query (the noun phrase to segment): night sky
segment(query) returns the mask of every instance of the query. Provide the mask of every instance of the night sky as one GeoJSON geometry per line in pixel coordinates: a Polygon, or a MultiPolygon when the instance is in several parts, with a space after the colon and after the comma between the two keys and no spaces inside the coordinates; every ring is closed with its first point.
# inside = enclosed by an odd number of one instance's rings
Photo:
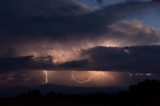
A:
{"type": "Polygon", "coordinates": [[[149,0],[139,0],[138,2],[134,2],[134,0],[0,0],[0,87],[17,86],[33,86],[50,83],[50,84],[80,87],[120,87],[127,86],[147,78],[152,79],[160,79],[160,20],[160,3],[149,0]]]}

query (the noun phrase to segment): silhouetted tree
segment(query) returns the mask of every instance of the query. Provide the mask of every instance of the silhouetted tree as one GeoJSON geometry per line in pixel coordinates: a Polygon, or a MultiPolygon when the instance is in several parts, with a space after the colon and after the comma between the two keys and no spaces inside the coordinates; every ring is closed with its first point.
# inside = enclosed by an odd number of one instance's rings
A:
{"type": "Polygon", "coordinates": [[[146,80],[142,82],[141,82],[136,85],[133,85],[129,87],[129,92],[134,96],[139,97],[142,98],[140,97],[147,98],[151,98],[160,97],[160,82],[157,80],[146,80]]]}

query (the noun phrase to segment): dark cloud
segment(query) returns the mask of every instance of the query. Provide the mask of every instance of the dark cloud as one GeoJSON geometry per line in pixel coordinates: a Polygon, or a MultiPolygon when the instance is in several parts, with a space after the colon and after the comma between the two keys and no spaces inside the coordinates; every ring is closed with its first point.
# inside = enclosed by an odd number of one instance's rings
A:
{"type": "Polygon", "coordinates": [[[96,1],[100,4],[103,3],[103,0],[98,0],[96,1]]]}
{"type": "Polygon", "coordinates": [[[144,11],[145,10],[159,7],[159,3],[144,2],[128,2],[120,3],[102,8],[101,10],[92,11],[78,2],[74,0],[68,0],[66,3],[66,0],[22,0],[2,0],[0,3],[0,50],[1,48],[0,56],[0,70],[4,72],[10,71],[21,70],[49,70],[60,69],[58,70],[67,69],[80,69],[87,70],[91,69],[98,70],[134,71],[149,71],[152,69],[156,72],[158,72],[159,66],[157,65],[159,60],[158,54],[159,52],[159,46],[147,46],[145,50],[144,47],[140,47],[142,50],[137,49],[138,47],[110,48],[104,47],[98,47],[87,50],[81,54],[85,55],[90,56],[84,60],[69,61],[63,64],[59,64],[55,66],[52,60],[52,57],[46,57],[22,56],[17,55],[17,51],[11,48],[13,46],[21,52],[26,52],[24,46],[26,45],[30,45],[29,50],[31,50],[34,45],[43,43],[45,41],[57,42],[61,44],[68,40],[71,42],[75,42],[78,43],[82,40],[98,40],[99,37],[105,40],[115,40],[123,43],[124,45],[131,44],[141,45],[146,44],[146,45],[159,42],[159,32],[155,30],[151,29],[146,30],[145,26],[141,27],[134,27],[128,24],[119,24],[116,26],[112,25],[119,21],[129,17],[133,17],[135,15],[144,11]],[[135,33],[130,36],[130,31],[135,33]],[[2,48],[7,48],[7,50],[2,50],[2,48]],[[153,48],[153,51],[147,50],[153,48]],[[130,51],[135,51],[133,53],[130,51]],[[148,64],[151,62],[153,64],[148,64]]]}
{"type": "Polygon", "coordinates": [[[26,56],[23,56],[19,57],[0,57],[0,73],[4,73],[15,72],[21,71],[36,70],[43,70],[54,69],[54,65],[52,61],[52,57],[48,56],[49,57],[40,57],[26,56]]]}
{"type": "MultiPolygon", "coordinates": [[[[77,66],[77,71],[78,70],[90,70],[109,71],[127,72],[131,72],[135,73],[137,72],[148,73],[159,73],[160,68],[159,64],[160,60],[160,46],[132,46],[130,47],[121,47],[123,48],[115,47],[97,47],[82,51],[82,58],[84,58],[88,59],[87,63],[86,63],[81,60],[79,62],[80,64],[81,62],[80,66],[77,66]]],[[[78,63],[78,61],[70,61],[72,62],[67,62],[60,66],[65,66],[67,70],[68,66],[71,69],[72,66],[75,66],[74,63],[75,62],[75,64],[78,63]]],[[[76,67],[73,68],[75,71],[76,67]]]]}
{"type": "Polygon", "coordinates": [[[37,70],[41,71],[42,70],[55,70],[59,71],[63,70],[67,70],[88,71],[95,70],[104,71],[108,71],[127,72],[131,72],[135,73],[139,72],[146,73],[159,73],[160,68],[159,64],[160,60],[160,46],[141,46],[121,47],[104,47],[100,46],[102,47],[97,47],[84,50],[82,50],[81,55],[82,60],[76,60],[60,63],[53,63],[53,58],[49,56],[47,57],[35,57],[31,56],[17,57],[0,58],[0,67],[1,73],[16,71],[20,71],[37,70]]]}
{"type": "Polygon", "coordinates": [[[6,46],[6,42],[8,46],[19,45],[20,42],[26,45],[29,41],[33,42],[37,42],[45,40],[50,40],[54,42],[59,41],[63,43],[62,41],[67,40],[73,40],[92,39],[100,38],[106,36],[107,39],[107,36],[108,31],[107,27],[112,24],[118,21],[127,17],[130,17],[144,10],[157,7],[160,5],[157,3],[137,3],[139,2],[133,3],[122,3],[106,7],[100,10],[92,12],[86,7],[82,5],[75,0],[70,0],[66,2],[66,0],[22,0],[24,1],[18,0],[6,0],[4,1],[0,1],[0,9],[1,13],[0,18],[0,33],[1,42],[0,46],[6,46]]]}
{"type": "Polygon", "coordinates": [[[80,60],[70,61],[63,63],[57,65],[57,69],[62,70],[68,70],[72,69],[72,70],[76,69],[81,70],[86,70],[88,62],[87,58],[86,60],[80,60]]]}

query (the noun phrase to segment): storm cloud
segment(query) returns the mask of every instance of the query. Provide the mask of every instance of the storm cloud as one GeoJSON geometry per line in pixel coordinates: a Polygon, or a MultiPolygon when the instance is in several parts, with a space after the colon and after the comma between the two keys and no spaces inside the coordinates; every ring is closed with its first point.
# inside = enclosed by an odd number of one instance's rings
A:
{"type": "Polygon", "coordinates": [[[31,71],[35,71],[40,70],[38,71],[45,70],[54,69],[54,65],[52,61],[52,57],[48,56],[49,57],[40,57],[26,56],[23,56],[19,57],[0,57],[0,71],[1,69],[0,73],[4,73],[17,72],[31,71]]]}
{"type": "Polygon", "coordinates": [[[49,40],[52,42],[58,42],[63,44],[64,41],[70,41],[68,42],[77,41],[82,41],[87,39],[91,40],[95,40],[101,38],[108,38],[108,30],[110,30],[109,26],[119,21],[129,17],[133,17],[140,13],[149,9],[155,9],[159,7],[159,3],[145,2],[128,2],[120,3],[113,5],[105,7],[99,10],[93,11],[88,7],[82,4],[75,0],[68,0],[67,2],[64,0],[52,0],[54,1],[48,0],[23,0],[25,1],[17,0],[7,0],[3,1],[0,1],[0,9],[1,13],[0,18],[0,32],[1,42],[0,46],[3,47],[16,45],[16,46],[20,44],[27,45],[26,43],[33,43],[44,42],[49,40]]]}
{"type": "Polygon", "coordinates": [[[92,70],[101,71],[121,72],[125,72],[138,73],[138,72],[145,73],[159,73],[160,68],[159,64],[160,60],[160,46],[152,45],[154,46],[145,46],[115,47],[103,47],[101,46],[88,49],[84,50],[81,51],[81,59],[79,60],[75,60],[64,62],[58,63],[54,63],[54,59],[50,56],[46,57],[38,57],[30,56],[18,57],[0,58],[0,67],[1,73],[16,71],[43,71],[41,70],[60,71],[70,70],[79,71],[94,71],[92,70]]]}
{"type": "MultiPolygon", "coordinates": [[[[46,70],[55,70],[59,71],[66,70],[89,71],[92,70],[107,71],[130,72],[159,72],[160,68],[158,64],[160,60],[160,55],[159,57],[160,50],[160,46],[148,46],[151,45],[160,44],[160,31],[146,26],[142,23],[138,22],[128,23],[122,21],[129,18],[134,19],[138,15],[148,10],[153,9],[158,10],[160,4],[157,2],[128,2],[118,3],[113,5],[107,6],[97,10],[93,10],[85,5],[82,4],[76,0],[54,0],[8,0],[0,1],[0,71],[2,73],[15,71],[46,70]],[[75,48],[79,50],[81,59],[76,59],[68,60],[64,62],[56,63],[54,60],[55,55],[51,55],[45,54],[36,56],[38,53],[41,54],[41,52],[47,52],[52,48],[67,48],[68,45],[75,46],[75,48]],[[87,42],[92,42],[90,49],[83,41],[87,42]],[[88,49],[82,49],[80,43],[88,49]],[[33,48],[36,46],[46,49],[33,48]],[[118,47],[103,47],[106,46],[113,46],[115,45],[118,47]],[[106,42],[111,42],[111,45],[110,45],[106,42]],[[69,43],[67,46],[66,42],[69,43]],[[33,51],[38,51],[36,53],[33,51]]],[[[67,54],[65,50],[62,56],[63,58],[67,54]]]]}
{"type": "Polygon", "coordinates": [[[79,63],[77,60],[64,63],[61,65],[59,66],[64,66],[64,70],[66,66],[67,71],[68,70],[67,68],[75,70],[97,70],[102,71],[129,72],[135,73],[139,72],[144,73],[158,73],[160,72],[160,68],[159,64],[160,60],[160,46],[156,46],[140,46],[122,47],[97,47],[86,50],[83,50],[81,54],[82,58],[84,58],[88,60],[89,61],[83,60],[84,61],[80,60],[79,63]]]}

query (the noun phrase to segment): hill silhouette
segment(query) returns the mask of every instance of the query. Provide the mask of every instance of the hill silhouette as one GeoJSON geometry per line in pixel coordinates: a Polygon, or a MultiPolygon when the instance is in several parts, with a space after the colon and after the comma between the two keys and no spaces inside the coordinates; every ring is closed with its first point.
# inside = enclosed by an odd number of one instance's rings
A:
{"type": "Polygon", "coordinates": [[[37,89],[31,90],[25,93],[21,93],[18,97],[10,98],[0,98],[0,105],[3,106],[10,106],[8,105],[17,106],[160,106],[160,81],[156,80],[146,80],[142,82],[137,83],[139,84],[129,86],[128,91],[122,91],[114,94],[102,93],[101,92],[85,94],[66,94],[54,92],[50,92],[45,95],[41,95],[43,94],[38,90],[37,89]]]}

